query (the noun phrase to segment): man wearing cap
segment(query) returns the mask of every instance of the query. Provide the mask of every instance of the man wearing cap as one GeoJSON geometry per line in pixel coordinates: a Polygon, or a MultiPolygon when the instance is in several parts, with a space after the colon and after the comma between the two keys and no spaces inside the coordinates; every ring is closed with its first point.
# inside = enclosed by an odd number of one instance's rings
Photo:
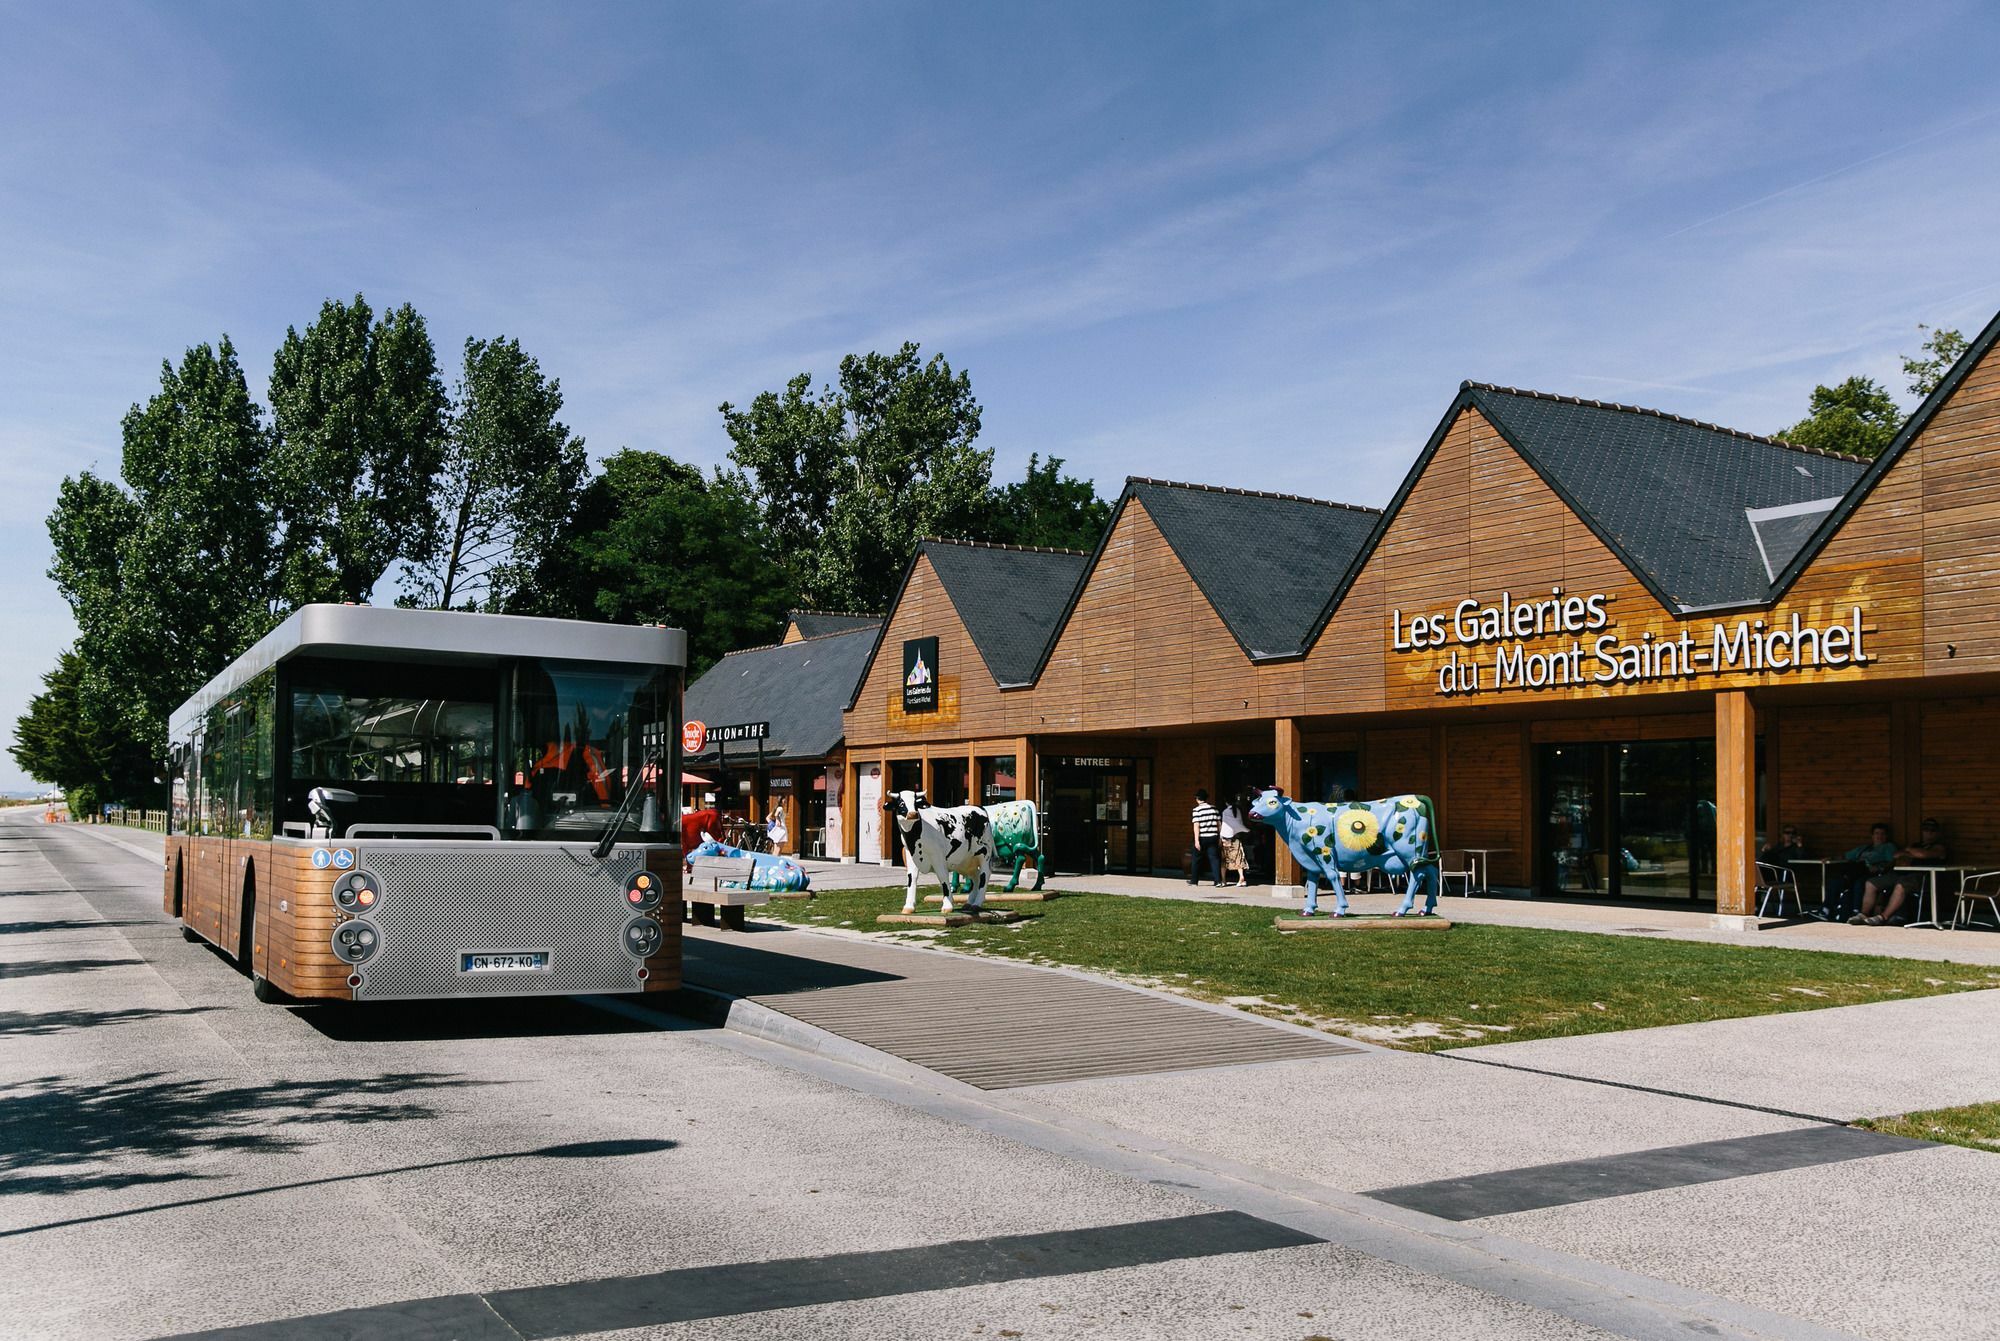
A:
{"type": "MultiPolygon", "coordinates": [[[[1923,878],[1904,872],[1893,871],[1870,879],[1865,886],[1859,921],[1873,926],[1902,921],[1900,913],[1911,897],[1921,891],[1923,878]],[[1883,905],[1883,884],[1890,882],[1886,900],[1883,905]]],[[[1937,819],[1927,818],[1921,822],[1919,843],[1896,851],[1895,861],[1898,865],[1915,864],[1941,864],[1948,859],[1948,849],[1942,838],[1942,831],[1937,819]]]]}

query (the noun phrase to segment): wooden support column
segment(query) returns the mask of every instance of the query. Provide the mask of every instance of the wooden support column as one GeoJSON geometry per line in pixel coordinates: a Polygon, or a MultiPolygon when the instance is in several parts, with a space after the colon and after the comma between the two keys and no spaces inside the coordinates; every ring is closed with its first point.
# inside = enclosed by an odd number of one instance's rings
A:
{"type": "Polygon", "coordinates": [[[1756,728],[1755,709],[1746,690],[1729,690],[1716,693],[1715,714],[1716,750],[1716,881],[1718,917],[1748,918],[1753,912],[1755,880],[1755,786],[1756,728]]]}
{"type": "Polygon", "coordinates": [[[980,757],[975,750],[968,748],[966,759],[966,782],[967,794],[966,805],[981,806],[986,803],[982,794],[979,761],[980,757]]]}
{"type": "Polygon", "coordinates": [[[841,855],[843,861],[854,861],[858,855],[859,813],[859,765],[850,752],[843,760],[840,803],[841,825],[841,855]]]}
{"type": "MultiPolygon", "coordinates": [[[[1285,795],[1295,798],[1299,796],[1303,778],[1303,756],[1302,735],[1296,718],[1278,718],[1275,722],[1275,758],[1276,784],[1285,795]]],[[[1274,883],[1281,890],[1301,887],[1302,881],[1297,864],[1286,844],[1280,839],[1274,844],[1274,883]]]]}
{"type": "Polygon", "coordinates": [[[1922,736],[1922,703],[1898,698],[1890,703],[1890,818],[1895,839],[1899,844],[1915,841],[1923,807],[1921,746],[1922,736]]]}
{"type": "Polygon", "coordinates": [[[926,797],[931,798],[931,803],[935,805],[933,768],[928,746],[926,746],[921,761],[921,787],[926,797]]]}
{"type": "Polygon", "coordinates": [[[1014,753],[1017,798],[1034,802],[1039,809],[1040,801],[1038,793],[1039,769],[1038,754],[1030,737],[1016,738],[1014,753]]]}

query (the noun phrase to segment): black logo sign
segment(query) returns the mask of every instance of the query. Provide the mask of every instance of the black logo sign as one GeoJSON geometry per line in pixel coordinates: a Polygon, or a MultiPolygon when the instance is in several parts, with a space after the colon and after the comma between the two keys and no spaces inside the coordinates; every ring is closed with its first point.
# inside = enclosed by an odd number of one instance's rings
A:
{"type": "Polygon", "coordinates": [[[728,743],[768,739],[769,731],[769,722],[753,722],[755,723],[735,724],[708,728],[707,739],[709,743],[728,743]]]}
{"type": "Polygon", "coordinates": [[[931,637],[904,641],[903,648],[902,704],[904,712],[926,712],[936,710],[938,703],[938,638],[931,637]]]}

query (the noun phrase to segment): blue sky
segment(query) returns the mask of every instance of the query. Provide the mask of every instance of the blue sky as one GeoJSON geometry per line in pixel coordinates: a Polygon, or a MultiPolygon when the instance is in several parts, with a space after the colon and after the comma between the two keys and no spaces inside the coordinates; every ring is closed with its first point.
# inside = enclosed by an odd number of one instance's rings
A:
{"type": "MultiPolygon", "coordinates": [[[[631,445],[709,464],[727,449],[716,408],[809,370],[824,378],[842,353],[916,341],[970,370],[1002,476],[1018,475],[1030,451],[1059,455],[1110,494],[1134,473],[1382,504],[1465,377],[1648,405],[1762,432],[1797,419],[1814,383],[1866,372],[1902,391],[1896,355],[1916,348],[1919,321],[1975,329],[2000,308],[2000,95],[1991,76],[2000,12],[1976,5],[447,5],[0,6],[0,564],[0,720],[7,731],[73,629],[49,582],[43,520],[65,473],[117,470],[119,417],[156,387],[160,360],[229,332],[261,389],[277,340],[332,295],[417,305],[449,361],[467,335],[515,335],[563,382],[569,423],[600,453],[631,445]]],[[[26,785],[5,758],[0,789],[26,785]]]]}

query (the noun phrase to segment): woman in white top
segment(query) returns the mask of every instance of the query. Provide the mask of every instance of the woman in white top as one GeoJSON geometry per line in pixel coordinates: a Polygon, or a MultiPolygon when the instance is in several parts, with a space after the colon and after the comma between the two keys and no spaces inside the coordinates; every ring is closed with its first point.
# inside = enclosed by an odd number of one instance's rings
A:
{"type": "Polygon", "coordinates": [[[1249,831],[1237,799],[1233,798],[1221,815],[1220,829],[1222,860],[1225,876],[1232,871],[1236,876],[1235,887],[1247,887],[1247,855],[1243,838],[1249,831]]]}
{"type": "Polygon", "coordinates": [[[780,802],[773,805],[766,827],[766,834],[769,841],[769,850],[775,853],[784,852],[788,837],[784,804],[780,802]]]}

